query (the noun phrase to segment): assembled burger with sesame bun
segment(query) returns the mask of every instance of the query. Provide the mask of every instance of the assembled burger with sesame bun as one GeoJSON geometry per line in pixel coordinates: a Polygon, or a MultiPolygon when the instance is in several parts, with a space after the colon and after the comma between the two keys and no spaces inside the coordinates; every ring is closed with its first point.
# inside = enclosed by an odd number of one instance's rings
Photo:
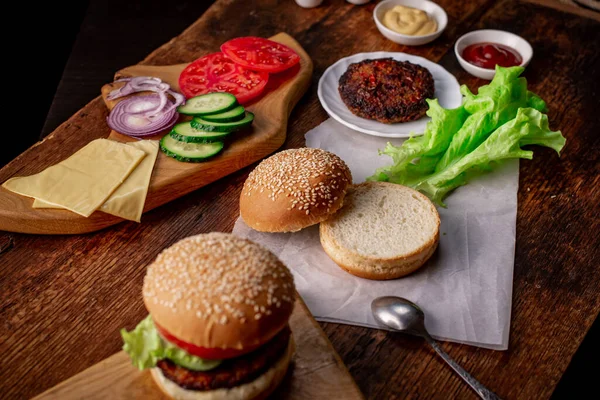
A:
{"type": "Polygon", "coordinates": [[[295,301],[295,288],[292,275],[276,256],[264,248],[248,240],[224,233],[209,233],[186,238],[165,249],[148,268],[143,287],[144,302],[150,314],[132,331],[120,331],[124,341],[123,348],[130,356],[134,365],[141,369],[151,369],[152,376],[164,393],[175,399],[262,399],[268,396],[282,380],[285,375],[294,350],[294,343],[288,323],[295,301]]]}

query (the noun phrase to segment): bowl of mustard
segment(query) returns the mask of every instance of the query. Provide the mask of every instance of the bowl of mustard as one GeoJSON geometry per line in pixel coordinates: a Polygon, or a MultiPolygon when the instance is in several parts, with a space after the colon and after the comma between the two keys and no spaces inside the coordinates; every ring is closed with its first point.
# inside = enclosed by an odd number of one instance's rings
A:
{"type": "Polygon", "coordinates": [[[373,12],[373,17],[377,27],[384,36],[395,43],[412,46],[422,45],[430,42],[439,37],[447,25],[448,19],[447,15],[443,8],[431,1],[425,0],[386,0],[379,3],[375,8],[373,12]]]}

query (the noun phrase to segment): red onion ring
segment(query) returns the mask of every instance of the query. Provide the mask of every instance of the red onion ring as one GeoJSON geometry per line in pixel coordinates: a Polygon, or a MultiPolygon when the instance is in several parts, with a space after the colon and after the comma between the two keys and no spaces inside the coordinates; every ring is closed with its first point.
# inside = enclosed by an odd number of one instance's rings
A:
{"type": "Polygon", "coordinates": [[[138,114],[142,113],[147,117],[152,117],[162,113],[169,113],[180,105],[184,103],[185,97],[171,90],[169,85],[156,77],[140,76],[142,77],[124,78],[119,79],[114,82],[127,82],[124,86],[114,90],[108,94],[107,99],[112,100],[131,94],[142,91],[151,91],[157,93],[160,98],[160,102],[152,109],[135,110],[130,110],[129,113],[138,114]],[[175,100],[165,111],[165,108],[169,102],[167,95],[168,92],[175,100]]]}
{"type": "MultiPolygon", "coordinates": [[[[176,111],[175,107],[170,107],[170,112],[160,112],[156,115],[152,116],[148,116],[143,113],[149,110],[154,110],[161,104],[161,99],[159,95],[153,94],[145,96],[134,96],[119,102],[111,111],[107,119],[109,127],[119,133],[132,137],[139,138],[154,135],[171,128],[177,121],[179,117],[176,111]]],[[[171,100],[167,100],[168,103],[174,104],[171,100]]]]}
{"type": "Polygon", "coordinates": [[[168,100],[167,96],[165,92],[158,92],[158,94],[160,98],[160,102],[159,104],[154,110],[150,111],[146,111],[145,116],[153,116],[157,114],[163,110],[167,104],[168,100]]]}
{"type": "Polygon", "coordinates": [[[120,82],[127,82],[126,84],[119,88],[112,91],[107,95],[107,100],[111,100],[130,94],[134,93],[133,89],[129,83],[132,79],[133,78],[122,78],[114,81],[115,83],[120,82]]]}
{"type": "Polygon", "coordinates": [[[180,105],[184,104],[185,100],[185,98],[183,95],[172,90],[168,90],[167,93],[171,95],[175,100],[175,102],[173,103],[165,109],[163,109],[163,112],[168,113],[166,112],[171,112],[172,109],[175,109],[180,105]]]}

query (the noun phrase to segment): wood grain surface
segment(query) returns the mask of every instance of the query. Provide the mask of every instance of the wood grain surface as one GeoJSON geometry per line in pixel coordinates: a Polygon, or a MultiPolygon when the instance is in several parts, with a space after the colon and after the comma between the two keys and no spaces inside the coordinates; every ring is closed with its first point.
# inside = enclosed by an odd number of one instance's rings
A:
{"type": "MultiPolygon", "coordinates": [[[[460,35],[474,29],[488,28],[509,30],[526,38],[534,47],[534,56],[525,74],[531,88],[548,102],[551,128],[561,129],[568,141],[560,159],[550,150],[536,147],[534,160],[521,162],[510,350],[499,352],[450,343],[443,344],[444,349],[484,384],[506,399],[548,399],[600,309],[600,277],[597,272],[600,244],[598,229],[600,130],[597,95],[600,91],[600,56],[596,48],[600,40],[599,22],[527,2],[513,0],[439,1],[449,15],[449,25],[440,38],[428,45],[408,48],[389,42],[380,35],[370,18],[375,2],[356,7],[342,0],[331,0],[314,9],[301,9],[292,1],[258,0],[219,0],[201,17],[195,37],[185,40],[185,46],[197,51],[214,48],[226,39],[243,35],[269,36],[284,30],[296,38],[313,60],[315,67],[310,89],[290,115],[285,149],[304,145],[304,133],[328,118],[316,97],[316,84],[323,71],[338,59],[358,52],[382,50],[403,51],[437,61],[473,90],[486,82],[470,76],[459,67],[451,47],[460,35]]],[[[65,236],[12,235],[15,244],[0,255],[0,347],[6,349],[0,365],[0,392],[7,398],[24,398],[36,395],[120,350],[118,330],[122,327],[132,328],[146,313],[138,297],[146,265],[163,248],[190,234],[212,231],[230,231],[239,212],[237,201],[244,180],[252,167],[248,167],[144,215],[142,225],[126,222],[93,234],[65,236]]],[[[321,324],[365,396],[374,400],[399,398],[474,399],[473,393],[421,340],[370,329],[327,323],[321,324]]],[[[65,107],[70,88],[77,95],[78,80],[71,78],[65,85],[57,107],[65,107]]],[[[14,175],[27,166],[14,164],[14,175]]],[[[85,48],[79,54],[92,53],[92,48],[85,48]]],[[[134,44],[145,43],[142,34],[134,44]]],[[[158,52],[159,59],[169,54],[158,52]]]]}
{"type": "Polygon", "coordinates": [[[549,7],[562,11],[575,14],[584,17],[593,19],[600,22],[600,3],[596,0],[581,0],[577,2],[570,0],[524,0],[529,2],[549,7]],[[595,10],[591,8],[593,2],[595,5],[595,10]]]}
{"type": "MultiPolygon", "coordinates": [[[[285,379],[271,397],[284,400],[328,400],[333,398],[355,400],[365,399],[320,327],[312,317],[302,300],[298,297],[290,322],[296,348],[295,354],[285,379]]],[[[140,371],[132,365],[130,358],[125,352],[121,351],[65,381],[36,397],[36,400],[45,400],[106,399],[115,400],[135,399],[158,400],[167,398],[155,384],[148,370],[140,371]]]]}
{"type": "MultiPolygon", "coordinates": [[[[307,89],[311,78],[313,67],[311,59],[296,41],[284,32],[270,38],[294,49],[300,57],[300,63],[287,71],[271,76],[263,94],[245,108],[256,115],[251,127],[232,136],[221,153],[207,161],[199,163],[180,162],[159,151],[152,175],[144,208],[144,213],[208,184],[267,156],[280,147],[286,138],[288,116],[307,89]]],[[[8,179],[15,166],[27,166],[26,170],[20,169],[17,176],[35,174],[56,163],[69,157],[81,147],[81,141],[91,141],[105,136],[118,141],[131,141],[136,140],[110,130],[105,122],[109,110],[119,101],[107,101],[106,96],[116,87],[110,83],[102,87],[102,99],[96,98],[40,142],[0,170],[0,182],[8,179]]],[[[122,218],[101,212],[95,212],[87,218],[65,210],[32,208],[33,198],[21,196],[0,186],[0,230],[14,232],[44,234],[73,234],[93,232],[121,222],[122,218]]],[[[155,62],[155,56],[162,48],[147,56],[142,64],[126,68],[115,73],[115,79],[134,76],[151,76],[160,78],[174,89],[179,92],[178,77],[188,64],[146,65],[155,62]]],[[[170,43],[169,61],[193,60],[205,54],[190,52],[179,40],[170,43]]],[[[184,38],[195,34],[193,25],[180,36],[184,38]]],[[[160,135],[148,139],[160,139],[160,135]]]]}

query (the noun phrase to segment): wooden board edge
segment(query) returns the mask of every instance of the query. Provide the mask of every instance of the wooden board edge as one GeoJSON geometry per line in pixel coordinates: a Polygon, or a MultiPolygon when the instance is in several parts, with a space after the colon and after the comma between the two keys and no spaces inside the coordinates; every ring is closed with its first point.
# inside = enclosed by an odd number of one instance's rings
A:
{"type": "MultiPolygon", "coordinates": [[[[352,376],[346,365],[324,331],[316,320],[315,320],[307,306],[299,294],[297,294],[297,300],[296,306],[301,307],[308,317],[309,315],[310,322],[316,329],[319,333],[321,337],[326,343],[331,350],[336,363],[335,367],[345,376],[349,379],[349,383],[352,387],[353,397],[345,397],[345,399],[365,400],[365,397],[352,376]]],[[[333,365],[329,366],[333,368],[333,365]]]]}

